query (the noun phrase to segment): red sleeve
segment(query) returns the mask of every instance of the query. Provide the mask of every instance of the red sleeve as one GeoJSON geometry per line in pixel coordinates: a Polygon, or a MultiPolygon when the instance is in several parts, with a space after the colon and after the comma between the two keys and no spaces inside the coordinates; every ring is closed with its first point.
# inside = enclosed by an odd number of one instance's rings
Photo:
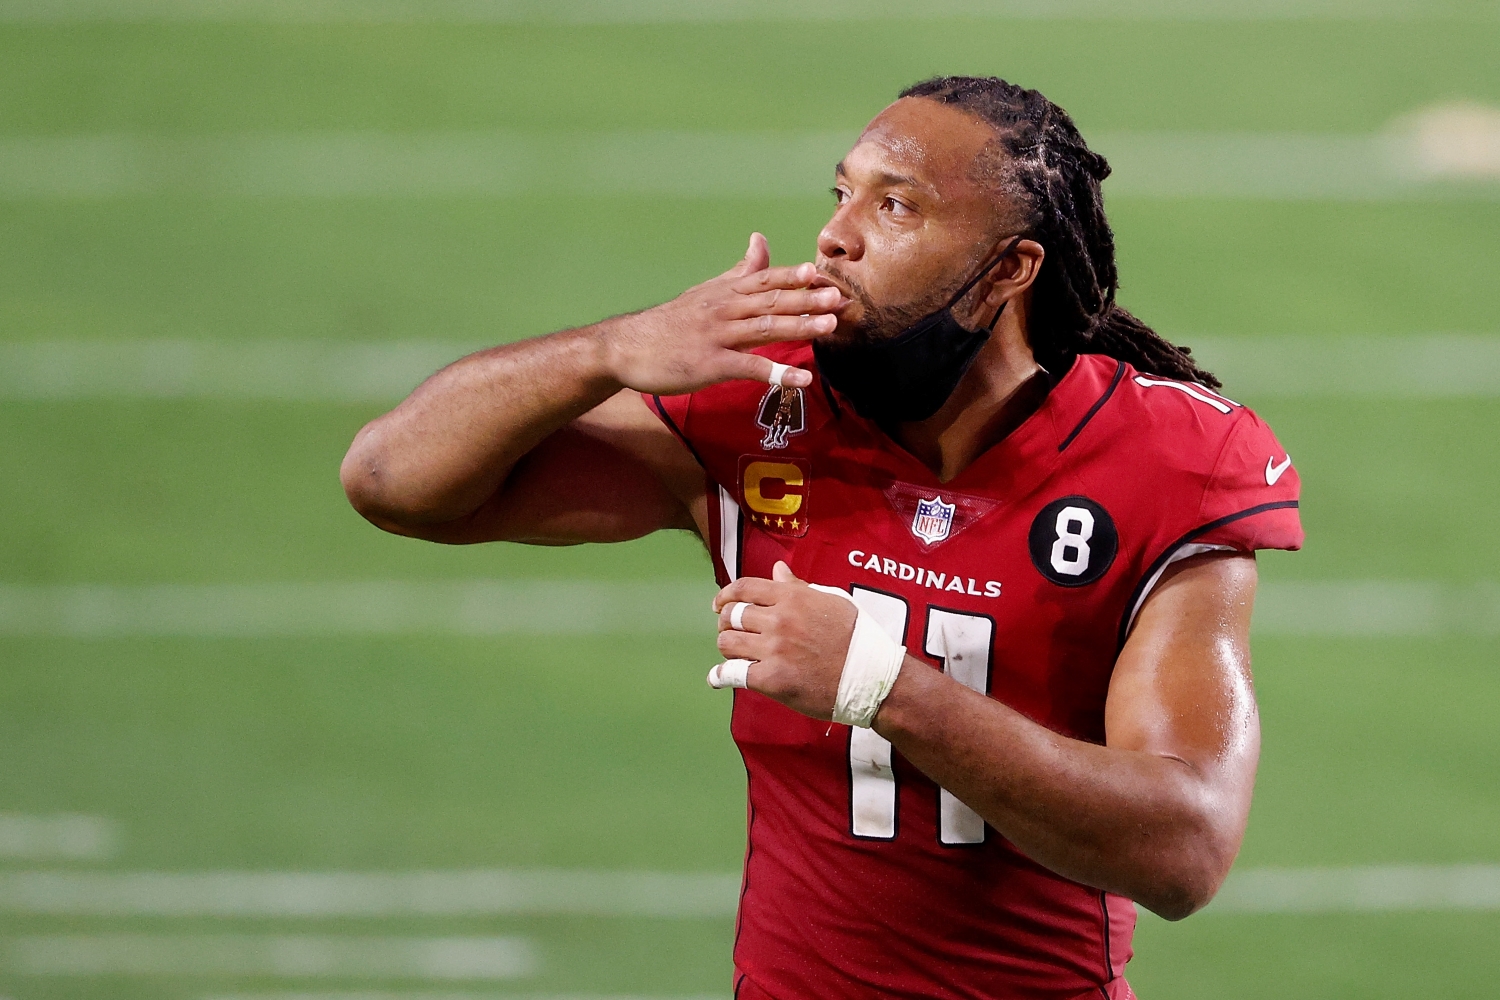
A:
{"type": "Polygon", "coordinates": [[[1184,532],[1177,536],[1159,535],[1152,547],[1155,554],[1132,594],[1120,626],[1119,641],[1124,644],[1138,612],[1168,566],[1181,559],[1212,550],[1232,550],[1249,553],[1262,549],[1300,549],[1304,537],[1299,514],[1300,477],[1268,426],[1248,409],[1242,411],[1221,447],[1203,487],[1199,506],[1190,523],[1180,523],[1168,530],[1184,532]]]}
{"type": "Polygon", "coordinates": [[[1300,477],[1290,458],[1267,425],[1248,409],[1243,413],[1223,445],[1204,490],[1195,530],[1183,542],[1227,546],[1247,553],[1262,549],[1300,550],[1304,537],[1299,514],[1300,477]]]}
{"type": "Polygon", "coordinates": [[[654,395],[647,397],[649,403],[662,421],[688,449],[701,466],[705,463],[688,437],[687,423],[693,397],[691,393],[679,395],[662,396],[654,395]]]}
{"type": "MultiPolygon", "coordinates": [[[[695,394],[667,396],[647,395],[646,400],[661,421],[672,431],[704,469],[708,535],[705,539],[715,568],[716,579],[720,586],[725,586],[739,576],[743,541],[743,525],[737,495],[722,484],[726,481],[715,476],[723,474],[721,449],[712,437],[699,442],[702,447],[695,445],[693,438],[702,429],[689,427],[695,394]],[[716,463],[713,468],[705,461],[705,456],[716,463]]],[[[706,412],[713,414],[713,400],[710,396],[706,412]]]]}

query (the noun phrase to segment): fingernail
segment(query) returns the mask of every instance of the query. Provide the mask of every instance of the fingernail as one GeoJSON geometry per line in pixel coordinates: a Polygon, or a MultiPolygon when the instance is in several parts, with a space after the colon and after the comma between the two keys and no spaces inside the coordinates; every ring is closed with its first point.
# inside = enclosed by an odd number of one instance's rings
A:
{"type": "Polygon", "coordinates": [[[811,373],[801,369],[793,369],[788,371],[784,377],[784,381],[792,387],[806,387],[811,385],[812,379],[811,373]]]}

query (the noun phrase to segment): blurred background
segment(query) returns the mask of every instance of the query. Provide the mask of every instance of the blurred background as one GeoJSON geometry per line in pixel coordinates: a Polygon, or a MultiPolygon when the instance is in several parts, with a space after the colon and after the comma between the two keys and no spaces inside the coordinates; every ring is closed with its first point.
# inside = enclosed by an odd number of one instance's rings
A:
{"type": "Polygon", "coordinates": [[[1051,0],[885,4],[648,0],[0,0],[0,995],[8,1000],[568,997],[727,998],[745,778],[726,728],[730,700],[702,683],[713,656],[710,565],[695,540],[668,535],[608,548],[440,547],[381,535],[347,508],[335,474],[351,435],[438,366],[472,349],[651,305],[730,266],[759,228],[781,264],[808,259],[830,206],[831,165],[899,88],[935,73],[997,74],[1045,91],[1117,167],[1105,190],[1121,253],[1122,303],[1200,356],[1274,426],[1303,475],[1306,551],[1263,555],[1254,652],[1266,745],[1248,841],[1220,900],[1181,925],[1143,916],[1130,976],[1143,998],[1478,997],[1500,980],[1500,320],[1500,3],[1384,0],[1051,0]]]}

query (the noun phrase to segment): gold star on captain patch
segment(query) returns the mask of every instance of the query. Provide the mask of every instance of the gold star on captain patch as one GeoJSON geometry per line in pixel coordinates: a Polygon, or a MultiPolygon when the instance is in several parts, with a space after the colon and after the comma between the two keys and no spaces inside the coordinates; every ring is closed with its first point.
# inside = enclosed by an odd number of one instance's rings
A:
{"type": "Polygon", "coordinates": [[[799,527],[799,522],[797,519],[793,518],[790,523],[790,527],[794,530],[797,530],[799,527]]]}
{"type": "Polygon", "coordinates": [[[776,517],[776,524],[778,528],[784,527],[784,520],[780,517],[776,517]]]}

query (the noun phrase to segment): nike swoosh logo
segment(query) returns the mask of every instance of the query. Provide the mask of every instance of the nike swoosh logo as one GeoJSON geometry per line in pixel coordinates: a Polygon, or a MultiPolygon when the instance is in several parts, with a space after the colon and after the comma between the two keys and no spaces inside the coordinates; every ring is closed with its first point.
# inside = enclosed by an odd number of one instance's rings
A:
{"type": "Polygon", "coordinates": [[[1291,461],[1289,453],[1281,464],[1274,464],[1274,458],[1268,458],[1267,465],[1265,471],[1265,478],[1267,485],[1275,485],[1281,477],[1284,472],[1291,466],[1291,461]]]}

